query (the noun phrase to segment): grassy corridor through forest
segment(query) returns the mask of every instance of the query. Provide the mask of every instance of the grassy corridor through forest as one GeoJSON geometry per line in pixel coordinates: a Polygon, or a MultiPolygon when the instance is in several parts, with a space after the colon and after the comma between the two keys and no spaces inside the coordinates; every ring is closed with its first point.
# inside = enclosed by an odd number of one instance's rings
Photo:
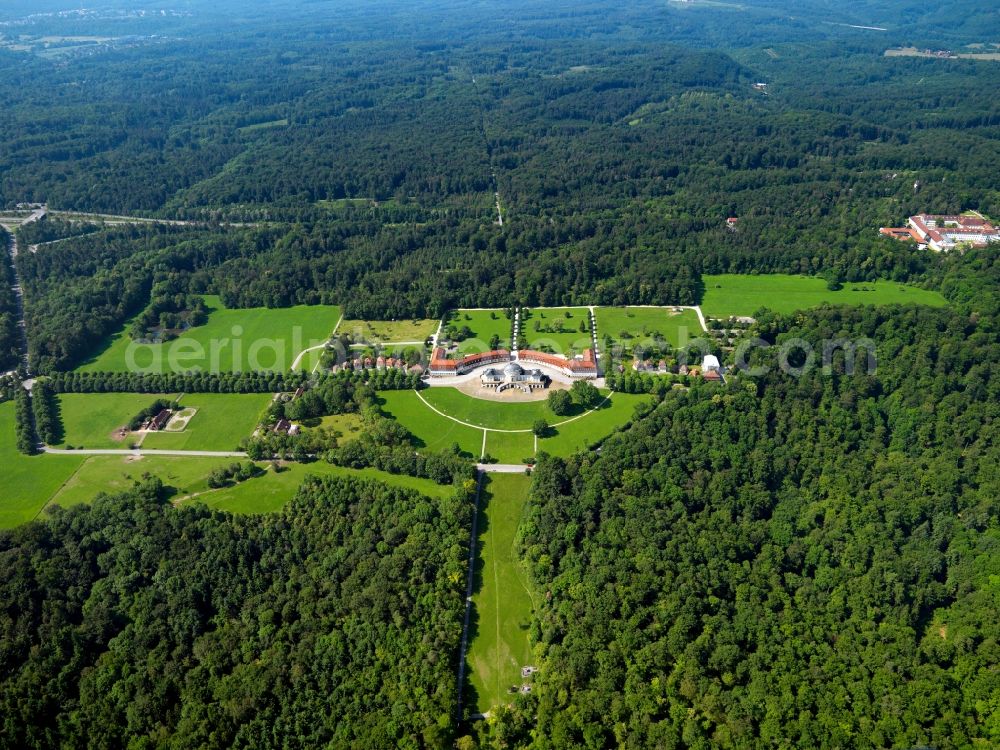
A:
{"type": "Polygon", "coordinates": [[[490,474],[485,479],[479,527],[477,566],[473,596],[474,614],[467,660],[469,675],[465,702],[471,713],[484,713],[513,697],[509,690],[522,684],[521,667],[532,664],[528,633],[532,612],[532,604],[525,570],[516,551],[516,537],[532,480],[524,474],[490,474]]]}

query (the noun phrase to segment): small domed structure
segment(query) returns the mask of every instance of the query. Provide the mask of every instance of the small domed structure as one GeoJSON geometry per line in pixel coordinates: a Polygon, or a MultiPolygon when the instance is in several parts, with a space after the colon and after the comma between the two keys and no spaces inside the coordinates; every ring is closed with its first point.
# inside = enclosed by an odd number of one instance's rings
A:
{"type": "Polygon", "coordinates": [[[523,368],[515,362],[512,362],[505,366],[503,371],[505,376],[509,378],[513,378],[523,374],[523,368]]]}

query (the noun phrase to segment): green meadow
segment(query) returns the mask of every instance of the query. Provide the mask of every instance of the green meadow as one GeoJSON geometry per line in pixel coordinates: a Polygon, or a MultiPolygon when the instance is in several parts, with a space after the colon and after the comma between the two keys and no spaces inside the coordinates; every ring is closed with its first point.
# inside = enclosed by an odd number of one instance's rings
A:
{"type": "Polygon", "coordinates": [[[486,438],[486,453],[499,463],[508,464],[521,464],[535,455],[535,436],[531,433],[516,433],[488,432],[486,438]]]}
{"type": "Polygon", "coordinates": [[[538,441],[538,450],[557,456],[567,456],[586,449],[632,420],[637,405],[651,400],[650,396],[643,394],[614,393],[599,408],[572,422],[551,428],[550,435],[538,441]]]}
{"type": "Polygon", "coordinates": [[[338,336],[346,334],[370,343],[382,343],[423,342],[437,331],[439,320],[419,319],[417,320],[384,321],[344,320],[337,329],[338,336]]]}
{"type": "Polygon", "coordinates": [[[73,475],[85,460],[82,456],[43,455],[26,456],[18,452],[15,446],[15,422],[13,401],[0,404],[0,458],[4,466],[4,488],[0,496],[0,528],[10,528],[32,520],[36,517],[47,502],[73,475]]]}
{"type": "MultiPolygon", "coordinates": [[[[229,465],[240,459],[160,456],[88,456],[69,480],[52,497],[49,503],[66,507],[92,501],[97,494],[127,491],[137,482],[148,476],[155,476],[162,480],[170,496],[179,497],[208,490],[208,477],[213,469],[229,465]]],[[[56,457],[47,455],[46,460],[56,457]]]]}
{"type": "Polygon", "coordinates": [[[419,394],[442,413],[476,426],[465,426],[434,411],[413,391],[381,392],[382,408],[416,436],[419,448],[434,451],[446,450],[456,441],[462,450],[479,457],[483,444],[483,428],[490,430],[486,432],[486,453],[502,463],[519,463],[535,454],[535,439],[530,431],[536,419],[544,419],[550,426],[550,435],[537,441],[537,449],[554,455],[567,456],[600,440],[631,419],[637,404],[649,399],[644,395],[614,393],[595,410],[585,413],[581,410],[570,416],[557,416],[550,411],[546,401],[513,403],[500,403],[470,397],[453,388],[439,387],[422,390],[419,394]],[[491,430],[522,430],[522,432],[495,432],[491,430]]]}
{"type": "MultiPolygon", "coordinates": [[[[374,469],[349,469],[322,462],[283,465],[277,474],[267,462],[257,464],[265,471],[262,475],[238,484],[216,489],[208,487],[208,477],[213,470],[246,459],[226,458],[158,456],[108,456],[72,457],[72,474],[40,501],[28,505],[31,515],[23,520],[30,520],[50,496],[49,504],[65,507],[91,502],[100,492],[112,493],[128,490],[137,482],[151,476],[162,480],[170,497],[177,503],[202,502],[214,508],[239,513],[260,513],[278,510],[293,498],[303,480],[309,475],[338,476],[374,479],[390,485],[414,490],[431,497],[444,497],[453,493],[451,485],[441,485],[427,479],[392,474],[374,469]]],[[[62,456],[40,456],[41,466],[58,465],[62,456]]]]}
{"type": "Polygon", "coordinates": [[[238,450],[240,441],[253,433],[272,398],[270,394],[199,394],[184,394],[180,405],[185,408],[196,408],[197,412],[182,432],[165,431],[146,435],[141,448],[152,449],[226,451],[238,450]]]}
{"type": "Polygon", "coordinates": [[[638,344],[649,344],[656,338],[657,334],[670,343],[673,348],[681,348],[689,341],[703,336],[704,332],[696,312],[691,309],[681,309],[678,313],[669,307],[600,307],[595,310],[599,342],[603,344],[606,337],[610,336],[616,344],[628,349],[638,344]]]}
{"type": "Polygon", "coordinates": [[[301,424],[308,429],[316,429],[321,428],[340,433],[338,439],[341,444],[348,442],[360,436],[363,431],[363,423],[360,415],[355,413],[342,414],[325,416],[319,419],[304,420],[301,424]]]}
{"type": "Polygon", "coordinates": [[[567,418],[557,416],[548,408],[546,400],[527,402],[515,402],[505,403],[471,397],[455,388],[447,387],[432,387],[420,391],[420,396],[437,409],[452,417],[479,427],[502,430],[530,430],[537,419],[545,419],[550,424],[567,418]]]}
{"type": "Polygon", "coordinates": [[[566,355],[579,353],[584,349],[592,346],[592,337],[589,331],[590,320],[588,308],[531,308],[521,322],[520,335],[527,340],[527,348],[534,349],[550,350],[555,353],[566,355]],[[587,326],[587,331],[579,331],[581,323],[587,326]]]}
{"type": "Polygon", "coordinates": [[[500,340],[499,347],[504,348],[511,348],[512,321],[508,319],[502,309],[495,310],[457,310],[446,323],[445,328],[452,325],[459,329],[466,326],[473,332],[471,336],[458,344],[459,352],[464,353],[475,353],[488,350],[490,341],[493,335],[497,335],[500,340]]]}
{"type": "Polygon", "coordinates": [[[183,431],[150,433],[143,436],[130,435],[124,440],[118,439],[117,431],[128,423],[132,417],[160,398],[175,399],[178,394],[147,394],[114,393],[110,394],[62,394],[58,396],[63,427],[63,445],[89,449],[102,448],[128,449],[142,436],[141,448],[146,449],[237,451],[240,440],[251,435],[271,398],[270,394],[185,394],[180,397],[180,406],[197,410],[183,431]]]}
{"type": "Polygon", "coordinates": [[[392,474],[374,469],[353,469],[335,466],[322,461],[307,464],[287,464],[277,474],[269,466],[264,475],[230,487],[208,491],[191,498],[187,502],[200,502],[217,509],[238,513],[262,513],[277,511],[293,498],[303,480],[309,475],[353,477],[372,479],[394,486],[415,490],[432,498],[446,497],[454,492],[452,485],[440,485],[428,479],[392,474]]]}
{"type": "Polygon", "coordinates": [[[516,549],[517,531],[526,506],[531,484],[531,478],[522,474],[494,474],[486,478],[480,508],[478,544],[473,601],[473,624],[467,656],[469,695],[480,714],[512,699],[511,689],[522,686],[521,667],[533,665],[528,633],[533,607],[527,576],[516,549]]]}
{"type": "Polygon", "coordinates": [[[436,413],[430,409],[422,402],[414,391],[381,391],[382,409],[413,434],[418,440],[417,449],[435,452],[447,450],[456,442],[462,451],[478,459],[481,454],[483,442],[483,434],[482,430],[462,425],[436,413]]]}
{"type": "Polygon", "coordinates": [[[920,304],[943,307],[947,302],[940,293],[901,283],[883,280],[868,282],[845,282],[840,290],[832,291],[827,288],[827,283],[823,278],[781,274],[751,275],[736,274],[704,275],[705,294],[701,307],[706,317],[723,318],[734,316],[751,316],[760,308],[767,308],[779,313],[789,313],[823,304],[854,305],[920,304]]]}
{"type": "MultiPolygon", "coordinates": [[[[221,372],[291,369],[298,355],[304,350],[328,340],[342,314],[338,306],[324,305],[268,308],[229,309],[224,307],[217,296],[207,295],[203,298],[210,311],[208,320],[204,325],[192,328],[176,339],[160,344],[134,344],[128,335],[128,326],[113,336],[95,356],[79,368],[84,371],[124,371],[183,372],[194,370],[221,372]]],[[[304,355],[297,369],[312,369],[318,361],[321,349],[304,355]]]]}
{"type": "Polygon", "coordinates": [[[143,394],[123,393],[73,394],[57,395],[63,428],[63,442],[60,447],[72,446],[76,448],[98,449],[105,448],[126,449],[130,447],[131,438],[121,441],[115,434],[120,428],[127,425],[131,418],[160,399],[176,399],[178,394],[143,394]]]}

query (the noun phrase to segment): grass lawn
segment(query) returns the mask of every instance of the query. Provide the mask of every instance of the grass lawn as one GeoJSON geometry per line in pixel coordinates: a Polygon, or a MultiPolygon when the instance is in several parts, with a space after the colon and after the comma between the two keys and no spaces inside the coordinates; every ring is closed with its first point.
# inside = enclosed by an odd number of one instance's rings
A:
{"type": "Polygon", "coordinates": [[[413,390],[387,391],[379,394],[383,402],[383,410],[389,413],[415,436],[420,443],[418,447],[422,450],[431,451],[440,451],[449,449],[453,443],[458,443],[460,449],[478,459],[481,454],[483,439],[483,434],[481,430],[461,425],[434,412],[422,402],[413,390]]]}
{"type": "Polygon", "coordinates": [[[630,420],[638,403],[650,400],[650,396],[643,394],[633,394],[615,393],[601,407],[580,419],[562,426],[553,428],[553,435],[539,440],[538,449],[557,456],[569,456],[578,451],[587,449],[591,444],[607,436],[630,420]]]}
{"type": "Polygon", "coordinates": [[[277,475],[269,467],[264,475],[231,487],[209,491],[191,499],[191,502],[202,502],[214,508],[239,513],[259,513],[276,511],[292,499],[301,483],[308,475],[358,477],[377,480],[390,485],[415,490],[430,497],[437,498],[449,496],[454,492],[452,485],[440,485],[430,480],[402,475],[396,475],[373,469],[351,469],[334,466],[325,462],[319,461],[309,464],[289,464],[277,475]]]}
{"type": "Polygon", "coordinates": [[[321,428],[337,431],[342,435],[338,439],[341,444],[348,442],[359,437],[362,432],[362,421],[360,415],[355,414],[327,415],[317,420],[305,420],[302,425],[308,429],[321,428]]]}
{"type": "Polygon", "coordinates": [[[525,459],[535,456],[535,439],[533,433],[512,433],[488,432],[486,440],[486,453],[496,459],[498,463],[509,464],[523,464],[525,459]]]}
{"type": "Polygon", "coordinates": [[[531,429],[534,422],[538,419],[544,419],[550,423],[564,419],[553,414],[547,405],[547,401],[499,403],[495,401],[473,398],[455,388],[447,387],[432,387],[420,391],[420,395],[429,403],[442,412],[462,421],[485,428],[508,430],[531,429]]]}
{"type": "Polygon", "coordinates": [[[456,388],[446,387],[432,387],[421,391],[420,394],[425,400],[443,413],[470,424],[490,429],[501,430],[530,430],[537,419],[543,419],[551,425],[583,414],[584,410],[576,404],[570,413],[564,416],[557,415],[549,409],[547,400],[505,403],[470,397],[456,388]]]}
{"type": "Polygon", "coordinates": [[[495,310],[458,310],[451,319],[446,321],[444,328],[452,325],[459,329],[467,325],[472,330],[473,335],[457,345],[461,353],[475,353],[490,350],[489,342],[494,334],[500,338],[500,347],[509,349],[511,344],[512,321],[508,319],[502,309],[495,310]]]}
{"type": "Polygon", "coordinates": [[[128,490],[147,473],[160,478],[174,497],[208,490],[207,478],[211,471],[217,467],[229,465],[239,459],[153,456],[91,456],[86,459],[76,472],[51,499],[51,503],[66,507],[91,501],[100,492],[114,493],[128,490]]]}
{"type": "Polygon", "coordinates": [[[74,473],[84,461],[83,456],[68,456],[48,455],[26,456],[17,452],[15,445],[15,430],[14,403],[8,402],[0,405],[0,458],[4,466],[4,488],[0,496],[0,528],[10,528],[32,520],[49,500],[74,473]]]}
{"type": "Polygon", "coordinates": [[[197,413],[189,422],[186,429],[181,433],[163,432],[147,434],[141,445],[145,449],[201,450],[224,451],[237,450],[240,440],[251,435],[271,400],[271,394],[185,394],[180,401],[183,407],[197,409],[197,413]]]}
{"type": "Polygon", "coordinates": [[[592,345],[592,339],[589,329],[589,311],[585,308],[535,308],[528,310],[526,317],[521,320],[521,336],[527,339],[529,349],[542,349],[565,355],[578,353],[592,345]],[[588,332],[580,332],[579,328],[582,321],[588,326],[588,332]],[[540,330],[535,330],[536,322],[540,330]],[[567,312],[571,317],[566,317],[567,312]]]}
{"type": "MultiPolygon", "coordinates": [[[[276,308],[225,309],[217,296],[206,295],[205,300],[210,312],[207,324],[191,329],[179,338],[162,344],[133,344],[127,333],[128,326],[110,339],[94,357],[81,366],[82,371],[128,371],[183,372],[190,370],[203,370],[219,372],[290,369],[297,355],[305,349],[326,342],[340,318],[340,307],[323,305],[276,308]]],[[[303,356],[299,369],[312,369],[322,352],[318,350],[303,356]]]]}
{"type": "MultiPolygon", "coordinates": [[[[514,403],[506,404],[472,398],[453,388],[437,387],[421,391],[420,395],[441,412],[466,422],[495,430],[529,430],[539,417],[553,426],[572,418],[565,425],[552,427],[552,436],[538,440],[538,448],[553,455],[566,456],[583,449],[603,438],[631,419],[636,405],[649,399],[647,395],[615,394],[599,408],[589,413],[557,417],[548,408],[546,401],[514,403]]],[[[383,407],[412,432],[431,450],[447,449],[457,440],[461,448],[478,457],[483,436],[480,430],[462,425],[434,412],[412,391],[393,391],[380,393],[384,401],[383,407]]],[[[486,437],[486,452],[502,463],[521,463],[524,458],[534,455],[534,435],[529,432],[506,433],[489,431],[486,437]]]]}
{"type": "Polygon", "coordinates": [[[888,281],[845,283],[840,291],[829,291],[823,278],[780,274],[756,275],[725,274],[704,276],[705,292],[702,309],[707,317],[751,316],[763,306],[782,314],[817,306],[823,303],[850,305],[909,303],[943,306],[947,303],[941,294],[900,283],[888,281]]]}
{"type": "Polygon", "coordinates": [[[416,320],[380,321],[344,320],[338,328],[338,335],[344,334],[353,336],[356,341],[387,343],[416,342],[422,342],[436,332],[438,325],[438,320],[422,319],[416,320]]]}
{"type": "Polygon", "coordinates": [[[467,654],[468,674],[471,686],[469,706],[475,705],[481,713],[509,700],[509,687],[522,685],[520,668],[533,663],[528,637],[528,630],[533,608],[525,571],[515,549],[517,530],[524,511],[531,483],[531,478],[524,475],[498,475],[488,476],[482,499],[473,603],[474,607],[472,637],[467,654]]]}
{"type": "Polygon", "coordinates": [[[130,438],[123,441],[115,439],[114,433],[140,411],[150,406],[158,399],[175,399],[177,394],[102,393],[98,394],[59,394],[58,399],[63,427],[63,439],[62,446],[71,445],[77,448],[115,448],[126,449],[130,447],[130,438]]]}
{"type": "Polygon", "coordinates": [[[599,342],[603,343],[606,336],[610,336],[617,344],[629,349],[638,344],[647,344],[652,342],[654,334],[658,333],[676,349],[686,345],[690,340],[702,337],[704,333],[695,310],[685,309],[675,314],[670,307],[602,307],[595,310],[599,342]]]}

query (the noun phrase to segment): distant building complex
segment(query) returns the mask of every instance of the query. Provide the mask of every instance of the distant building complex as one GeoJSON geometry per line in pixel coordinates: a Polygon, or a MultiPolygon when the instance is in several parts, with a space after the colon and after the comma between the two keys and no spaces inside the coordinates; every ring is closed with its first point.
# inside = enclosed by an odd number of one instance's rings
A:
{"type": "MultiPolygon", "coordinates": [[[[526,370],[512,361],[511,353],[507,350],[501,349],[470,355],[450,360],[444,348],[438,347],[433,350],[428,372],[432,376],[450,376],[463,375],[481,367],[497,363],[514,364],[521,371],[516,373],[510,368],[499,369],[492,368],[483,374],[483,386],[496,387],[506,383],[536,384],[538,388],[546,382],[540,370],[526,370]]],[[[518,362],[538,364],[553,368],[572,378],[595,378],[599,375],[596,357],[592,349],[587,349],[578,357],[568,357],[531,350],[522,350],[516,356],[518,362]]]]}
{"type": "Polygon", "coordinates": [[[987,220],[979,216],[971,215],[935,215],[919,214],[909,218],[907,227],[884,227],[879,230],[884,235],[904,240],[912,239],[939,252],[946,252],[959,247],[982,247],[994,242],[1000,242],[1000,231],[987,220]]]}

